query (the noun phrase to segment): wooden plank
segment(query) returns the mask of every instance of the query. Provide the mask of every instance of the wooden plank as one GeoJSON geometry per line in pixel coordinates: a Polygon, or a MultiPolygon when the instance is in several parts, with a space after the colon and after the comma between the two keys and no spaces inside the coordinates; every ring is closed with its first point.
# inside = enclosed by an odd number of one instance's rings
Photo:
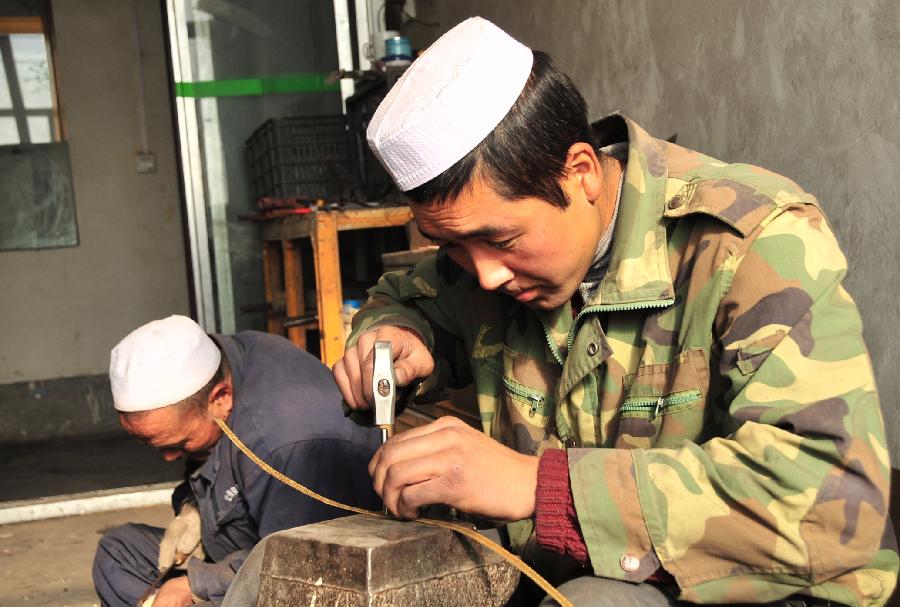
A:
{"type": "Polygon", "coordinates": [[[264,221],[262,228],[262,239],[272,241],[310,237],[315,230],[319,218],[326,216],[335,219],[338,231],[342,231],[406,225],[412,218],[412,213],[408,207],[404,206],[396,207],[351,209],[340,211],[317,211],[313,213],[264,221]]]}
{"type": "Polygon", "coordinates": [[[13,34],[40,34],[44,32],[44,28],[43,21],[41,16],[22,16],[16,17],[8,16],[4,16],[0,18],[0,35],[13,34]]]}
{"type": "Polygon", "coordinates": [[[261,233],[263,240],[274,241],[303,238],[312,236],[314,221],[314,214],[305,214],[282,219],[267,219],[262,225],[261,233]]]}
{"type": "Polygon", "coordinates": [[[330,368],[343,354],[344,345],[343,326],[341,315],[342,301],[342,288],[340,270],[336,213],[318,213],[312,241],[314,257],[317,304],[317,312],[319,320],[321,361],[330,368]]]}
{"type": "MultiPolygon", "coordinates": [[[[284,263],[285,300],[285,316],[290,317],[296,317],[305,315],[305,302],[301,260],[300,253],[300,243],[290,240],[285,240],[282,244],[284,263]]],[[[304,327],[292,327],[287,330],[287,336],[290,341],[304,350],[307,348],[306,331],[304,327]]]]}
{"type": "Polygon", "coordinates": [[[263,242],[264,284],[266,301],[269,305],[267,312],[267,332],[284,336],[283,322],[284,312],[284,293],[282,287],[283,274],[280,254],[277,243],[263,242]]]}
{"type": "Polygon", "coordinates": [[[394,226],[404,226],[413,218],[412,213],[408,207],[392,207],[343,211],[337,213],[338,225],[338,230],[342,231],[394,226]]]}

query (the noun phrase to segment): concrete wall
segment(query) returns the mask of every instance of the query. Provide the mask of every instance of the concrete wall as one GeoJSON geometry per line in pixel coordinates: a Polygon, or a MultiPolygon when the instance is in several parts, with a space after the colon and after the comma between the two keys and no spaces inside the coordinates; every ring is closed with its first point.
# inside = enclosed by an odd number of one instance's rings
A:
{"type": "Polygon", "coordinates": [[[0,429],[0,440],[12,437],[28,438],[111,427],[106,394],[97,395],[96,376],[107,373],[109,349],[128,332],[146,321],[173,313],[189,313],[188,283],[163,26],[160,4],[155,0],[137,0],[144,55],[147,132],[158,166],[156,174],[137,174],[134,159],[140,147],[140,124],[138,112],[138,60],[134,41],[132,1],[110,0],[52,1],[58,88],[71,161],[80,244],[76,247],[34,251],[0,252],[0,419],[14,420],[19,427],[0,429]],[[41,402],[40,380],[71,378],[73,389],[71,402],[41,402]],[[18,396],[4,399],[3,384],[18,396]],[[29,426],[37,413],[41,411],[40,426],[29,426]]]}
{"type": "Polygon", "coordinates": [[[900,237],[900,190],[897,186],[900,162],[900,6],[895,0],[756,0],[679,0],[418,0],[417,15],[423,21],[440,21],[439,28],[408,27],[414,44],[423,45],[468,16],[480,15],[493,21],[530,46],[549,52],[582,89],[595,117],[618,108],[660,138],[677,133],[679,143],[729,161],[751,162],[789,176],[819,197],[849,258],[850,272],[846,285],[859,303],[881,393],[895,464],[900,461],[900,375],[895,371],[900,354],[900,237]]]}

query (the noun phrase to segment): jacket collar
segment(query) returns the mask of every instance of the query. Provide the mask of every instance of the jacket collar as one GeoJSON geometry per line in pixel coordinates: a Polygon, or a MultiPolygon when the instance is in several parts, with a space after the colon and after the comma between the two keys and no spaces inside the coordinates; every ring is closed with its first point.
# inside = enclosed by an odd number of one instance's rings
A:
{"type": "MultiPolygon", "coordinates": [[[[238,414],[238,400],[236,396],[237,389],[243,378],[244,354],[243,349],[234,337],[218,334],[210,334],[211,338],[215,341],[222,351],[223,356],[227,359],[232,376],[234,401],[229,421],[229,425],[233,428],[238,414]]],[[[227,449],[229,439],[222,435],[212,449],[208,458],[191,474],[192,478],[202,477],[213,484],[216,480],[220,462],[227,449]]]]}
{"type": "MultiPolygon", "coordinates": [[[[609,270],[590,299],[584,303],[583,310],[597,312],[645,308],[664,307],[674,303],[674,287],[669,267],[664,214],[666,203],[667,166],[659,143],[634,122],[619,114],[612,114],[592,124],[597,148],[628,140],[628,156],[614,231],[609,270]]],[[[556,345],[555,358],[560,361],[565,358],[574,325],[571,301],[558,308],[546,311],[534,310],[543,323],[550,347],[556,345]]]]}
{"type": "Polygon", "coordinates": [[[674,289],[668,261],[666,233],[663,215],[666,203],[666,184],[668,173],[663,153],[659,143],[637,124],[621,114],[615,113],[601,119],[592,125],[597,145],[601,146],[628,139],[628,157],[614,234],[609,270],[587,306],[599,306],[610,310],[662,306],[668,305],[674,299],[674,289]]]}

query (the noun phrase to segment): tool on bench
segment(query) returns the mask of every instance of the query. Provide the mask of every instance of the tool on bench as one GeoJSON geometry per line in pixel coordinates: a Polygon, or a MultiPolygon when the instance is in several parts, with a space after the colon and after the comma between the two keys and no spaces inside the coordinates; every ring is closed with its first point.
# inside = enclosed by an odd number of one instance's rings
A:
{"type": "Polygon", "coordinates": [[[392,344],[388,341],[376,341],[374,347],[374,372],[373,376],[374,410],[375,425],[382,429],[382,443],[392,436],[394,429],[397,392],[392,353],[392,344]]]}

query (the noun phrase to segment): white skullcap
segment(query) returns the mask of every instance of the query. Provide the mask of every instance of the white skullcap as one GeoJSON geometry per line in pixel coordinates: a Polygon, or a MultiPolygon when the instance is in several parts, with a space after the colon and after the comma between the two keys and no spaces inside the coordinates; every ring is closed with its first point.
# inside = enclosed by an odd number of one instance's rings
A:
{"type": "Polygon", "coordinates": [[[408,191],[440,175],[478,145],[508,113],[523,89],[531,73],[533,58],[531,50],[485,19],[476,17],[466,20],[443,35],[414,62],[388,93],[375,112],[367,131],[368,144],[401,190],[408,191]]]}
{"type": "Polygon", "coordinates": [[[213,341],[196,322],[186,316],[174,315],[167,318],[150,322],[133,331],[118,343],[111,352],[109,373],[115,409],[122,412],[148,411],[177,403],[194,394],[209,382],[219,368],[222,353],[213,341]]]}

